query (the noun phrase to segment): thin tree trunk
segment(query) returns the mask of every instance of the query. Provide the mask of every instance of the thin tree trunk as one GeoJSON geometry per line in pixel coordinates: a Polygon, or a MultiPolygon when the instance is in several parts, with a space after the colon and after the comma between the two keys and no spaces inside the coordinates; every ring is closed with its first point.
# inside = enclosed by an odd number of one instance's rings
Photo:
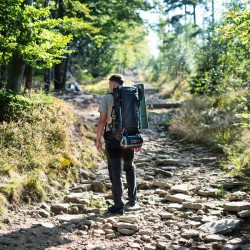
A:
{"type": "Polygon", "coordinates": [[[54,70],[54,82],[55,90],[61,90],[63,87],[63,72],[62,74],[63,63],[61,62],[60,64],[56,64],[54,70]]]}
{"type": "Polygon", "coordinates": [[[48,7],[50,2],[50,0],[45,0],[44,5],[44,7],[48,7]]]}
{"type": "Polygon", "coordinates": [[[64,89],[66,85],[67,76],[67,72],[69,63],[69,58],[70,56],[71,55],[67,54],[64,67],[63,78],[62,85],[64,89]]]}
{"type": "Polygon", "coordinates": [[[3,87],[3,76],[2,78],[3,72],[3,66],[1,63],[0,68],[0,89],[4,88],[3,87]]]}
{"type": "Polygon", "coordinates": [[[194,20],[193,18],[194,22],[194,25],[196,25],[196,4],[193,4],[193,16],[194,20]]]}
{"type": "Polygon", "coordinates": [[[211,0],[212,4],[212,32],[214,32],[215,22],[215,13],[214,4],[214,0],[211,0]]]}
{"type": "Polygon", "coordinates": [[[51,69],[49,68],[47,69],[45,69],[44,72],[44,83],[45,81],[44,88],[45,92],[48,93],[50,91],[51,81],[51,69]]]}
{"type": "Polygon", "coordinates": [[[24,72],[25,78],[25,89],[29,89],[28,90],[32,89],[33,84],[33,80],[34,68],[31,66],[27,65],[24,72]]]}

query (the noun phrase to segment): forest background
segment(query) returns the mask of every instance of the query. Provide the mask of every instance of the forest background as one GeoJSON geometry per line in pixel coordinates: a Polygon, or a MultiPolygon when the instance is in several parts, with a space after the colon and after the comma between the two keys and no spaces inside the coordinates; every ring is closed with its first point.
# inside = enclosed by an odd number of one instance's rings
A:
{"type": "Polygon", "coordinates": [[[182,101],[182,107],[177,111],[171,113],[171,118],[164,123],[166,130],[184,143],[199,143],[224,153],[227,160],[220,167],[230,169],[232,174],[244,179],[247,186],[250,181],[250,113],[249,81],[250,63],[250,14],[249,1],[226,0],[219,4],[224,8],[220,19],[215,19],[216,0],[164,0],[160,1],[130,0],[91,1],[87,0],[5,0],[0,3],[0,172],[0,211],[3,217],[7,204],[12,203],[39,201],[46,198],[49,194],[63,188],[76,179],[82,166],[94,167],[99,159],[91,145],[94,138],[93,128],[74,115],[68,105],[52,95],[64,91],[68,83],[76,82],[85,90],[104,94],[107,76],[113,72],[134,74],[139,81],[148,83],[153,88],[159,89],[164,99],[182,101]],[[149,28],[155,30],[159,38],[159,55],[152,55],[148,46],[150,39],[148,35],[149,28]],[[141,11],[158,13],[159,21],[153,25],[145,22],[140,15],[141,11]],[[198,10],[203,10],[204,17],[197,16],[198,10]],[[202,25],[197,23],[202,17],[202,25]]]}

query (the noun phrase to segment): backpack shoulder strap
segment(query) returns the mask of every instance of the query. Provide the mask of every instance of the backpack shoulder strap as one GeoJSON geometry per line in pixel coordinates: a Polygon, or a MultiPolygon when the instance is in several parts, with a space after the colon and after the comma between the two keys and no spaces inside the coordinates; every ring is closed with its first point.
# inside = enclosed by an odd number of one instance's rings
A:
{"type": "MultiPolygon", "coordinates": [[[[109,129],[112,130],[112,123],[108,125],[106,121],[106,123],[104,128],[104,132],[106,132],[107,126],[109,126],[109,129]]],[[[112,95],[113,97],[114,99],[115,97],[113,92],[108,92],[104,95],[112,95]]],[[[113,112],[114,108],[114,104],[112,107],[111,113],[111,117],[112,117],[114,110],[113,112]]]]}

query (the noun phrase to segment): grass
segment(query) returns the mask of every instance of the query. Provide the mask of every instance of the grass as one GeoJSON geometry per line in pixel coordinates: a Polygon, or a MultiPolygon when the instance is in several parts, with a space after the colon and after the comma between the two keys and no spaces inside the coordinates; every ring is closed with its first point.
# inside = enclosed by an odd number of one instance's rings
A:
{"type": "Polygon", "coordinates": [[[73,114],[71,106],[60,100],[51,96],[47,96],[42,93],[28,93],[21,95],[0,91],[0,104],[6,113],[2,112],[2,120],[0,124],[0,210],[2,217],[6,210],[8,203],[37,202],[47,199],[48,195],[54,194],[67,188],[71,183],[76,181],[80,168],[94,168],[100,158],[95,150],[93,140],[94,134],[90,127],[83,124],[82,119],[73,114]]]}
{"type": "Polygon", "coordinates": [[[173,115],[169,129],[171,133],[187,142],[204,144],[223,151],[227,157],[229,162],[235,166],[235,169],[232,173],[243,176],[247,179],[250,179],[250,152],[249,143],[250,139],[249,114],[250,110],[249,95],[249,91],[239,90],[237,93],[235,92],[228,93],[214,97],[210,97],[206,96],[193,98],[184,102],[183,106],[173,115]]]}

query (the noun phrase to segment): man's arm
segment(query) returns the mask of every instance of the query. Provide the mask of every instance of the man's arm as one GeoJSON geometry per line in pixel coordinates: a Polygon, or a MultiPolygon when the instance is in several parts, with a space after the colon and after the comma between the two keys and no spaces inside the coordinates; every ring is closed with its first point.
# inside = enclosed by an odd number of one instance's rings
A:
{"type": "Polygon", "coordinates": [[[105,113],[100,113],[100,115],[97,128],[96,144],[96,147],[99,152],[100,151],[102,150],[102,146],[101,139],[102,133],[104,129],[106,122],[107,118],[107,114],[105,113]]]}

